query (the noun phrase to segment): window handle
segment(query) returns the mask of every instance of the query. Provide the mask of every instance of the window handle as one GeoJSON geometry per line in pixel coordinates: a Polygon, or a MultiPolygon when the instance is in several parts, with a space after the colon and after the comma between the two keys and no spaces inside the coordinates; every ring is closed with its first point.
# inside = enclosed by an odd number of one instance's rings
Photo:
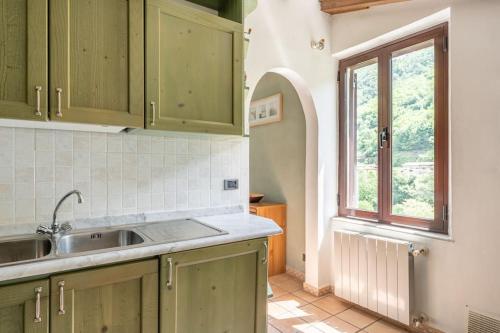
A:
{"type": "Polygon", "coordinates": [[[388,128],[386,127],[384,128],[383,128],[379,135],[380,143],[380,149],[383,149],[384,147],[384,142],[387,142],[388,144],[389,138],[388,128]]]}

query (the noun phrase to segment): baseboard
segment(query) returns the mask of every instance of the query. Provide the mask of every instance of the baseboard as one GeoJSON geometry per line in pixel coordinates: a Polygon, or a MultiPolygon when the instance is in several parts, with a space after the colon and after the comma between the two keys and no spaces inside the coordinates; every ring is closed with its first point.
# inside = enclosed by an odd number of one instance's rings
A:
{"type": "Polygon", "coordinates": [[[286,274],[287,274],[303,282],[305,281],[305,273],[289,266],[286,266],[286,274]]]}
{"type": "Polygon", "coordinates": [[[424,324],[420,327],[410,327],[410,331],[414,333],[445,333],[445,332],[432,327],[425,324],[424,324]]]}
{"type": "Polygon", "coordinates": [[[304,282],[303,285],[303,289],[307,292],[317,297],[325,295],[331,292],[331,287],[329,286],[327,286],[320,288],[319,289],[304,282]]]}

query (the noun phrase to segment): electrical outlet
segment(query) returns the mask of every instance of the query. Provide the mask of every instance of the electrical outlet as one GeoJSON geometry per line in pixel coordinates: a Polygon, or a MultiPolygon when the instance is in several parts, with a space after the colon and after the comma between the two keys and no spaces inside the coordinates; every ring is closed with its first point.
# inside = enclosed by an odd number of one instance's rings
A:
{"type": "Polygon", "coordinates": [[[235,190],[239,188],[239,180],[237,179],[227,179],[229,180],[224,180],[224,190],[235,190]]]}

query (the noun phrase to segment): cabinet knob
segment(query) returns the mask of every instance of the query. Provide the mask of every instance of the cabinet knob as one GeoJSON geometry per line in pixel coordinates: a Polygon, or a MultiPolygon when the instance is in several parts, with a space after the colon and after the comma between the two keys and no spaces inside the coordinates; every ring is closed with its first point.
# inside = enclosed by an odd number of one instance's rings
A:
{"type": "Polygon", "coordinates": [[[264,258],[262,260],[263,265],[268,263],[268,246],[267,242],[268,241],[264,242],[264,249],[265,247],[264,258]]]}
{"type": "Polygon", "coordinates": [[[173,263],[172,258],[168,258],[167,260],[168,266],[168,277],[166,285],[168,289],[171,289],[173,284],[173,263]]]}
{"type": "Polygon", "coordinates": [[[58,282],[59,292],[59,309],[58,313],[59,315],[63,315],[65,314],[64,297],[64,289],[65,281],[60,281],[58,282]]]}
{"type": "Polygon", "coordinates": [[[38,287],[34,289],[35,295],[35,316],[34,321],[35,323],[39,323],[42,322],[41,313],[41,299],[42,287],[38,287]]]}
{"type": "Polygon", "coordinates": [[[156,110],[156,103],[153,101],[151,101],[152,115],[152,120],[150,124],[152,125],[150,126],[155,126],[156,110]]]}
{"type": "Polygon", "coordinates": [[[56,89],[57,99],[57,108],[56,115],[57,117],[61,117],[63,116],[62,109],[62,102],[61,98],[62,92],[62,88],[58,88],[56,89]]]}
{"type": "Polygon", "coordinates": [[[41,86],[37,86],[35,87],[36,95],[36,100],[35,115],[37,116],[41,116],[41,92],[42,88],[41,86]]]}

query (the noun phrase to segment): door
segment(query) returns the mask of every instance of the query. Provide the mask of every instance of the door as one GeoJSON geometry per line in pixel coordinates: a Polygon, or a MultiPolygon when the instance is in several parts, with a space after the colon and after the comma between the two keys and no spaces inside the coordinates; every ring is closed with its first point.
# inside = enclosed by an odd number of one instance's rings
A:
{"type": "Polygon", "coordinates": [[[147,0],[146,35],[146,128],[161,130],[188,131],[227,134],[242,134],[243,128],[243,33],[241,24],[224,18],[176,3],[171,0],[147,0]]]}
{"type": "Polygon", "coordinates": [[[50,13],[50,43],[51,47],[50,60],[50,94],[51,98],[50,119],[55,121],[136,127],[144,128],[144,72],[143,1],[139,0],[51,0],[50,13]]]}
{"type": "Polygon", "coordinates": [[[47,43],[47,13],[48,7],[47,0],[0,0],[0,118],[6,118],[47,121],[48,64],[47,59],[48,48],[47,43]]]}
{"type": "Polygon", "coordinates": [[[218,333],[222,332],[247,333],[260,333],[266,331],[267,301],[267,240],[259,239],[183,252],[161,256],[161,297],[160,325],[162,333],[218,333]]]}
{"type": "Polygon", "coordinates": [[[158,332],[158,259],[144,261],[59,275],[51,278],[51,333],[66,333],[70,332],[89,333],[101,332],[108,333],[153,333],[158,332]]]}
{"type": "Polygon", "coordinates": [[[40,280],[38,281],[30,282],[0,287],[0,332],[11,333],[49,333],[49,280],[40,280]]]}

